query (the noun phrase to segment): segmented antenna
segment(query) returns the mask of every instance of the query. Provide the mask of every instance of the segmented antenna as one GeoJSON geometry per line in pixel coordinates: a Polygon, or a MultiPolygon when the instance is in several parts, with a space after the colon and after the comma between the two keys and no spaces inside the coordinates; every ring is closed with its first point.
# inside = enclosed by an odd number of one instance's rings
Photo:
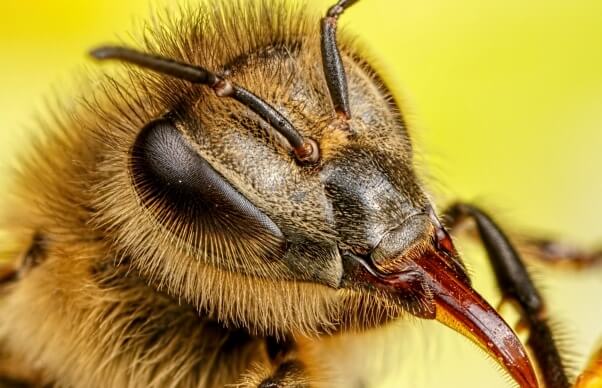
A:
{"type": "Polygon", "coordinates": [[[347,120],[351,118],[351,114],[349,104],[348,90],[347,81],[343,64],[336,38],[336,33],[338,17],[349,7],[359,0],[339,0],[336,4],[329,8],[326,15],[322,20],[321,25],[321,50],[323,66],[326,81],[334,108],[337,113],[347,120]]]}
{"type": "Polygon", "coordinates": [[[230,97],[252,110],[281,134],[288,142],[295,156],[299,161],[311,163],[316,162],[319,158],[318,146],[313,140],[304,138],[282,114],[265,101],[247,90],[201,67],[180,62],[161,56],[144,53],[126,47],[112,46],[105,46],[93,50],[90,54],[98,60],[117,60],[127,62],[152,71],[188,81],[192,83],[206,85],[213,89],[218,97],[230,97]]]}

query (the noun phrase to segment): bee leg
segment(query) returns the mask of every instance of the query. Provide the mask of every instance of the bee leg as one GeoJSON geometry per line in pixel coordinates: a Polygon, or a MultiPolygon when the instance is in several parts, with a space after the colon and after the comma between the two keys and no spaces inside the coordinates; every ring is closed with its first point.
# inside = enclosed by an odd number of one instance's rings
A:
{"type": "Polygon", "coordinates": [[[530,329],[528,343],[534,354],[546,386],[556,388],[565,388],[570,386],[558,349],[553,338],[551,330],[548,324],[544,302],[530,277],[519,254],[506,235],[500,228],[484,211],[470,204],[458,203],[451,206],[445,213],[444,218],[451,229],[458,225],[468,218],[473,219],[476,224],[479,236],[487,252],[496,276],[498,285],[504,296],[517,301],[522,310],[523,319],[527,322],[530,329]]]}
{"type": "Polygon", "coordinates": [[[34,387],[30,385],[29,384],[29,383],[21,381],[8,378],[0,377],[0,387],[7,388],[19,388],[34,387]]]}
{"type": "Polygon", "coordinates": [[[31,370],[26,362],[20,359],[17,359],[3,352],[0,346],[0,387],[5,388],[50,387],[50,385],[44,385],[40,374],[31,370]]]}
{"type": "Polygon", "coordinates": [[[297,359],[297,344],[291,339],[279,340],[273,337],[266,338],[266,348],[269,358],[274,366],[271,374],[266,378],[264,378],[258,386],[260,388],[308,388],[309,386],[305,365],[297,359]]]}
{"type": "Polygon", "coordinates": [[[305,367],[302,362],[295,360],[290,360],[280,364],[271,376],[265,379],[259,384],[258,388],[309,388],[308,380],[305,375],[305,367]]]}
{"type": "Polygon", "coordinates": [[[18,272],[12,265],[7,265],[3,266],[0,266],[0,286],[4,285],[2,284],[7,284],[15,280],[16,280],[18,272]]]}
{"type": "Polygon", "coordinates": [[[310,380],[306,366],[303,362],[299,360],[298,347],[296,343],[291,339],[279,339],[272,337],[265,338],[265,356],[260,363],[255,363],[252,369],[243,375],[242,381],[232,387],[265,388],[310,388],[310,380]]]}
{"type": "Polygon", "coordinates": [[[30,245],[27,249],[15,263],[9,263],[0,265],[0,287],[5,284],[8,284],[16,281],[31,269],[35,267],[41,263],[45,256],[45,242],[43,236],[37,232],[32,238],[30,245]]]}
{"type": "Polygon", "coordinates": [[[569,244],[546,239],[541,239],[527,238],[521,245],[521,249],[530,255],[543,262],[568,268],[577,269],[584,269],[595,266],[602,266],[602,250],[591,252],[587,252],[569,244]]]}
{"type": "MultiPolygon", "coordinates": [[[[32,369],[26,361],[15,357],[4,350],[4,345],[0,342],[0,387],[39,387],[43,386],[40,372],[32,369]]],[[[18,281],[31,269],[40,263],[44,256],[43,247],[43,242],[37,233],[32,239],[30,246],[17,259],[5,264],[0,265],[0,297],[4,296],[3,293],[7,291],[10,292],[8,286],[14,285],[18,281]]]]}

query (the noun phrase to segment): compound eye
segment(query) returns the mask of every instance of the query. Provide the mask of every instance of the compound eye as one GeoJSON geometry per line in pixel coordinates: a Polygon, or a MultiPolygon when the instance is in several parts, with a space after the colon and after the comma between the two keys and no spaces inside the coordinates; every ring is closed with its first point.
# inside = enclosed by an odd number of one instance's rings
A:
{"type": "Polygon", "coordinates": [[[267,256],[280,250],[284,240],[282,233],[276,224],[240,193],[204,159],[198,153],[178,129],[169,120],[159,120],[150,123],[142,129],[135,142],[131,152],[131,164],[130,169],[133,184],[144,206],[166,229],[213,258],[221,259],[226,255],[238,255],[240,260],[250,253],[267,256]]]}

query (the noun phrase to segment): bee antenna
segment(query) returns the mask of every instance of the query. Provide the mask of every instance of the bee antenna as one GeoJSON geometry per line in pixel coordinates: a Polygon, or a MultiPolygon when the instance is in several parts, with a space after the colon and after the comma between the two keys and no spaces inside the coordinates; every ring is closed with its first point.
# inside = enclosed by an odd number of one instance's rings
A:
{"type": "Polygon", "coordinates": [[[336,33],[338,17],[349,7],[359,0],[339,0],[336,4],[329,8],[326,15],[321,22],[321,50],[323,67],[327,85],[336,112],[346,120],[351,119],[351,114],[349,104],[348,90],[347,81],[343,64],[336,38],[336,33]]]}
{"type": "Polygon", "coordinates": [[[114,46],[103,46],[90,51],[91,56],[99,60],[117,60],[126,62],[158,73],[167,75],[197,84],[207,85],[220,97],[230,97],[252,110],[281,134],[288,142],[296,158],[301,162],[314,163],[319,159],[319,152],[317,144],[313,140],[304,138],[287,119],[268,103],[249,91],[199,66],[184,63],[165,57],[144,53],[126,47],[114,46]]]}

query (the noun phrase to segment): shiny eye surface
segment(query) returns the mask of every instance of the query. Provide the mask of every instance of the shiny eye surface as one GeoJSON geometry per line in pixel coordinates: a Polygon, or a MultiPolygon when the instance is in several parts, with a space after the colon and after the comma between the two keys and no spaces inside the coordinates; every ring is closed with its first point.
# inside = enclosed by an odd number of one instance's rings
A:
{"type": "Polygon", "coordinates": [[[175,126],[167,120],[159,120],[150,123],[142,129],[132,149],[130,170],[134,186],[145,208],[153,214],[158,222],[195,246],[216,250],[218,254],[223,254],[223,249],[231,250],[255,240],[265,246],[265,250],[273,250],[284,238],[278,226],[239,192],[205,160],[198,154],[175,126]]]}

